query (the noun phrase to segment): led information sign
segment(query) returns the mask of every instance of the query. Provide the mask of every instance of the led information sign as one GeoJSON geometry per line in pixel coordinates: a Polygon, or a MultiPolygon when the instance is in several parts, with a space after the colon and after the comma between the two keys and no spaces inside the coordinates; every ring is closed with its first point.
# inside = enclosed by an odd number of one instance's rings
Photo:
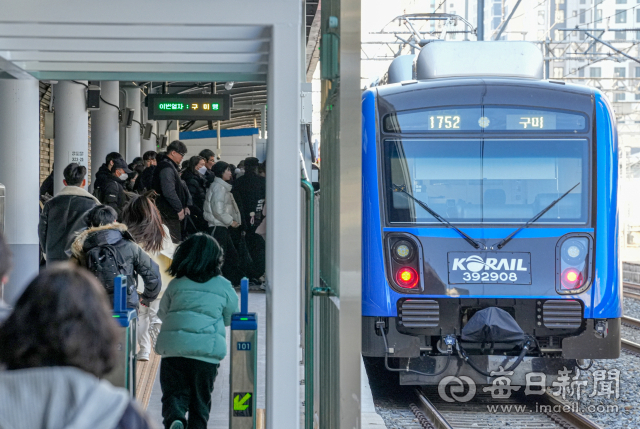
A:
{"type": "Polygon", "coordinates": [[[553,110],[531,109],[519,106],[509,107],[477,106],[468,106],[456,108],[419,110],[393,113],[384,117],[384,128],[386,132],[399,133],[444,132],[453,132],[457,131],[470,132],[517,131],[530,132],[550,131],[573,132],[586,131],[587,121],[586,115],[575,113],[567,113],[553,110]]]}
{"type": "Polygon", "coordinates": [[[230,118],[230,98],[228,94],[201,94],[197,95],[179,94],[152,94],[147,97],[146,103],[147,103],[149,119],[160,120],[227,120],[230,118]]]}

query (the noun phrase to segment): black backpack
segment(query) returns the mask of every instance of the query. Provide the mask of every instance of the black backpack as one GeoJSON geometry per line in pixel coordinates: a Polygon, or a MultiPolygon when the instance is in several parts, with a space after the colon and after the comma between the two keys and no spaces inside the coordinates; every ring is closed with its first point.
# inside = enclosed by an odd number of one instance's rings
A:
{"type": "MultiPolygon", "coordinates": [[[[97,246],[90,249],[86,254],[86,267],[95,275],[105,288],[108,294],[113,294],[115,278],[120,275],[127,275],[126,270],[126,263],[120,253],[113,245],[108,245],[97,246]]],[[[135,287],[135,284],[129,284],[127,294],[130,295],[135,287]]]]}
{"type": "Polygon", "coordinates": [[[103,201],[103,195],[102,188],[100,187],[96,187],[93,192],[93,196],[97,199],[102,203],[103,201]]]}

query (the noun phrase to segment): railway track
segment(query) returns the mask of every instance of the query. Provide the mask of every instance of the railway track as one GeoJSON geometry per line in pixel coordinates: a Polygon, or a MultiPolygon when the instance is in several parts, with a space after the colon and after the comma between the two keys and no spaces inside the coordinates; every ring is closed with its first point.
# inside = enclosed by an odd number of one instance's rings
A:
{"type": "MultiPolygon", "coordinates": [[[[629,352],[640,356],[640,344],[621,338],[621,345],[623,349],[629,352]]],[[[626,316],[622,316],[622,322],[623,326],[627,326],[631,328],[640,330],[640,320],[630,317],[626,316]]]]}
{"type": "Polygon", "coordinates": [[[632,298],[640,300],[640,284],[638,284],[627,282],[623,282],[623,295],[626,297],[632,298]]]}
{"type": "Polygon", "coordinates": [[[443,400],[437,392],[424,390],[416,389],[417,401],[410,406],[417,419],[424,429],[500,429],[508,427],[523,429],[533,428],[542,429],[568,428],[579,429],[601,429],[601,427],[585,417],[577,413],[563,411],[563,405],[552,396],[547,394],[531,399],[531,397],[515,396],[509,399],[494,399],[488,394],[477,394],[472,401],[465,403],[454,402],[450,403],[443,400]]]}

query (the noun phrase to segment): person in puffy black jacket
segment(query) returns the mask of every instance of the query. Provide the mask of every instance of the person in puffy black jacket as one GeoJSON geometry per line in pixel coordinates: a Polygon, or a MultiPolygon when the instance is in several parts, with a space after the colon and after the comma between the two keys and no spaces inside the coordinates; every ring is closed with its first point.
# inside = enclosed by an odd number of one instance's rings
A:
{"type": "Polygon", "coordinates": [[[192,198],[193,205],[197,207],[202,211],[204,210],[204,202],[206,198],[207,186],[207,182],[202,172],[206,171],[205,162],[203,158],[199,156],[192,156],[189,160],[187,169],[182,174],[182,179],[186,183],[192,198]]]}
{"type": "MultiPolygon", "coordinates": [[[[134,291],[138,288],[133,288],[133,292],[129,296],[128,307],[137,308],[139,303],[148,306],[158,295],[161,289],[161,279],[158,266],[145,251],[137,245],[127,230],[127,226],[116,222],[116,215],[115,210],[108,206],[98,206],[90,211],[87,216],[91,227],[80,234],[72,245],[72,253],[82,266],[87,266],[86,253],[91,249],[98,246],[112,245],[125,261],[123,270],[129,285],[137,285],[138,274],[142,277],[144,284],[144,291],[140,296],[134,291]]],[[[111,304],[113,301],[113,294],[109,296],[111,304]]],[[[103,284],[103,279],[99,279],[103,284]]]]}
{"type": "Polygon", "coordinates": [[[153,180],[153,176],[154,170],[157,165],[157,156],[158,154],[154,151],[148,151],[143,154],[144,169],[141,173],[136,182],[134,190],[141,195],[148,191],[152,190],[153,180]]]}
{"type": "Polygon", "coordinates": [[[57,262],[69,260],[69,256],[66,252],[73,242],[76,233],[87,227],[85,217],[87,212],[99,204],[98,200],[84,189],[86,182],[85,177],[87,168],[71,162],[64,170],[64,181],[65,187],[53,198],[44,205],[40,218],[38,229],[41,247],[46,257],[47,265],[57,262]]]}
{"type": "Polygon", "coordinates": [[[117,152],[110,152],[106,157],[106,162],[100,166],[96,174],[95,179],[92,185],[93,187],[93,195],[100,199],[99,193],[101,192],[100,189],[109,175],[111,175],[111,172],[115,159],[123,159],[122,155],[117,152]]]}
{"type": "Polygon", "coordinates": [[[113,165],[110,176],[106,176],[99,193],[99,198],[102,204],[110,206],[116,211],[118,219],[121,219],[122,210],[128,201],[125,191],[126,180],[128,179],[129,175],[133,173],[123,159],[115,159],[113,165]]]}

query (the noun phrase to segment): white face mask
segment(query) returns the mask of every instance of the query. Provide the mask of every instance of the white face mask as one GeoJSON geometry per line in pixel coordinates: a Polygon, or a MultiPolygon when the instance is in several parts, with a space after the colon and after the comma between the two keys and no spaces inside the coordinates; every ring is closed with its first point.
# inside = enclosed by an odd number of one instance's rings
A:
{"type": "Polygon", "coordinates": [[[128,175],[127,173],[123,173],[119,178],[121,180],[126,181],[128,179],[128,175]]]}
{"type": "Polygon", "coordinates": [[[198,169],[198,171],[199,173],[203,175],[205,174],[207,170],[206,166],[204,166],[198,169]]]}

